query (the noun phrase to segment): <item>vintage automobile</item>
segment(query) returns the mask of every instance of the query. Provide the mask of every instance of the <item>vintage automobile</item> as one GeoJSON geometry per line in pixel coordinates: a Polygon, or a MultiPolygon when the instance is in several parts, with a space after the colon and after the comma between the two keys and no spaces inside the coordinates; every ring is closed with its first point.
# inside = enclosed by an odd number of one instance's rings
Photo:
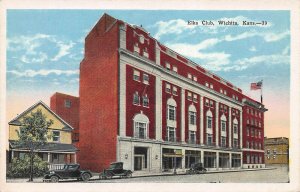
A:
{"type": "Polygon", "coordinates": [[[111,163],[109,168],[108,169],[104,169],[99,175],[99,179],[110,179],[116,176],[122,178],[127,178],[132,177],[132,173],[134,173],[130,170],[127,170],[123,169],[123,162],[113,162],[115,163],[111,163]]]}
{"type": "Polygon", "coordinates": [[[80,170],[80,165],[78,164],[68,164],[64,165],[63,169],[55,170],[53,170],[49,172],[44,176],[43,181],[44,182],[57,182],[62,179],[75,179],[79,180],[88,181],[92,176],[91,172],[87,170],[80,170]]]}
{"type": "Polygon", "coordinates": [[[202,163],[194,163],[196,164],[192,164],[189,170],[186,171],[187,174],[199,174],[206,173],[207,170],[203,167],[202,163]]]}

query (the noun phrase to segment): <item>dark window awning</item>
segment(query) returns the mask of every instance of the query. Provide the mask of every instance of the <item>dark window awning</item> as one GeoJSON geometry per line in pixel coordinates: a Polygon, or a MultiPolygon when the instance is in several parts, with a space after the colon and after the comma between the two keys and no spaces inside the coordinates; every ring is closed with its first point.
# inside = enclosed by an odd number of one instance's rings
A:
{"type": "MultiPolygon", "coordinates": [[[[54,152],[52,153],[59,152],[72,152],[74,153],[79,150],[74,146],[72,144],[56,143],[44,143],[46,144],[37,147],[36,150],[37,151],[41,151],[54,152]]],[[[29,148],[25,145],[21,145],[16,141],[10,140],[9,143],[10,150],[29,150],[29,148]]]]}

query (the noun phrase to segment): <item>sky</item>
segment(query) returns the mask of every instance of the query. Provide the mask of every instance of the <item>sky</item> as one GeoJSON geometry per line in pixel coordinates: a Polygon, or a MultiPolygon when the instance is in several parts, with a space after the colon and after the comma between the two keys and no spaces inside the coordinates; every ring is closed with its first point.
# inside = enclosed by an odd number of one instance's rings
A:
{"type": "Polygon", "coordinates": [[[103,14],[107,13],[130,24],[142,25],[151,35],[163,44],[188,58],[205,68],[227,80],[243,90],[243,93],[259,101],[261,91],[250,91],[250,83],[257,82],[263,79],[263,102],[268,110],[265,114],[265,137],[289,137],[290,73],[290,15],[288,11],[219,11],[179,10],[175,11],[159,10],[7,10],[7,57],[6,74],[7,122],[41,99],[48,105],[52,96],[56,91],[78,96],[79,86],[79,65],[83,58],[84,44],[84,38],[103,14]],[[267,21],[267,25],[246,26],[242,25],[243,20],[257,22],[267,21]],[[219,20],[234,21],[238,22],[239,26],[226,26],[217,24],[219,20]],[[210,26],[202,25],[202,21],[211,21],[216,25],[210,26]],[[187,25],[189,20],[196,21],[199,25],[187,25]]]}

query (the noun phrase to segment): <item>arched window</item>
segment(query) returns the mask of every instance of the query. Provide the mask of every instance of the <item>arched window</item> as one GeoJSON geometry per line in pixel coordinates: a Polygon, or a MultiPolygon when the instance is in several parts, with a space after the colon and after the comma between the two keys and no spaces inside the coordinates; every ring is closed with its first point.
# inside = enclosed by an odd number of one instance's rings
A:
{"type": "MultiPolygon", "coordinates": [[[[238,134],[238,122],[236,118],[233,120],[233,132],[234,134],[238,134]]],[[[248,132],[247,133],[248,135],[248,132]]]]}
{"type": "Polygon", "coordinates": [[[133,119],[134,123],[134,137],[141,138],[143,139],[148,138],[148,132],[149,120],[147,116],[141,113],[140,114],[136,114],[133,119]]]}
{"type": "Polygon", "coordinates": [[[212,118],[213,116],[211,111],[209,111],[211,110],[207,111],[206,116],[206,128],[208,129],[212,129],[212,118]]]}
{"type": "Polygon", "coordinates": [[[177,105],[175,100],[173,98],[169,98],[167,102],[167,119],[172,121],[176,121],[176,109],[177,105]]]}
{"type": "Polygon", "coordinates": [[[225,132],[226,132],[226,122],[227,120],[225,115],[222,115],[221,118],[221,130],[225,132]]]}
{"type": "Polygon", "coordinates": [[[190,105],[188,111],[189,109],[189,124],[194,125],[196,125],[196,121],[197,111],[194,105],[190,105]]]}

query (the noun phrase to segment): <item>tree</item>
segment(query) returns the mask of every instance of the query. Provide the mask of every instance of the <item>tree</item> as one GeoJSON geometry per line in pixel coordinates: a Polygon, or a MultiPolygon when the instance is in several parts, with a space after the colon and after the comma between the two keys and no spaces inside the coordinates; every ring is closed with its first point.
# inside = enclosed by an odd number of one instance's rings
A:
{"type": "Polygon", "coordinates": [[[45,116],[39,108],[36,112],[31,112],[31,114],[23,118],[20,128],[17,132],[19,137],[17,144],[25,148],[31,152],[29,153],[30,159],[30,171],[29,182],[33,181],[33,167],[34,155],[37,151],[39,147],[43,146],[47,141],[47,140],[50,136],[48,133],[48,128],[53,124],[53,120],[51,120],[47,121],[46,116],[46,114],[45,116]]]}

